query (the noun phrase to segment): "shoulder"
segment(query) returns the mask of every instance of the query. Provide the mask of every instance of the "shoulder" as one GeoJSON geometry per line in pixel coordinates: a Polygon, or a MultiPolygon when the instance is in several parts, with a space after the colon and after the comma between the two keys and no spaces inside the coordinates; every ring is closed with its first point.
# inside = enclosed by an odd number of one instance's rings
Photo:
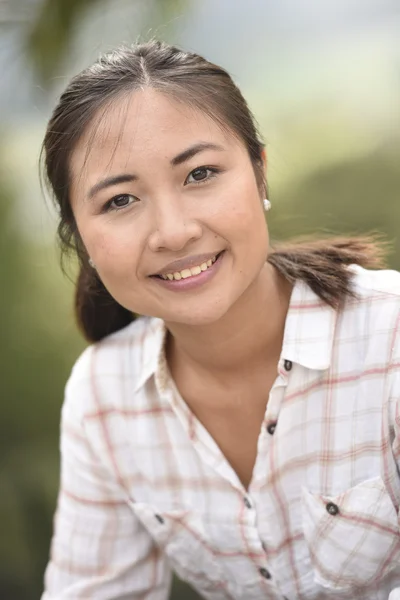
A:
{"type": "Polygon", "coordinates": [[[391,352],[395,351],[395,347],[400,345],[395,341],[399,338],[400,318],[400,273],[394,270],[381,270],[375,271],[364,269],[358,266],[350,266],[353,274],[352,283],[354,297],[348,299],[345,304],[342,315],[345,328],[347,332],[355,330],[364,337],[375,341],[378,349],[390,348],[391,352]]]}
{"type": "Polygon", "coordinates": [[[75,362],[66,385],[63,412],[73,411],[76,417],[80,414],[82,418],[100,405],[108,404],[108,399],[118,402],[124,391],[129,387],[131,391],[135,388],[135,384],[142,376],[143,369],[149,355],[156,354],[158,350],[157,342],[161,337],[162,323],[159,319],[147,317],[139,317],[126,327],[87,347],[75,362]]]}
{"type": "Polygon", "coordinates": [[[157,326],[159,320],[147,317],[140,317],[124,328],[106,337],[100,341],[87,347],[79,357],[73,366],[70,378],[68,384],[75,384],[82,380],[89,379],[94,376],[99,377],[103,377],[112,374],[120,374],[124,365],[129,364],[130,368],[133,372],[140,367],[140,360],[149,337],[157,326]]]}
{"type": "Polygon", "coordinates": [[[357,265],[352,265],[350,268],[353,274],[352,282],[354,291],[361,299],[370,298],[380,299],[383,301],[388,300],[400,302],[400,272],[393,270],[376,270],[376,271],[365,269],[357,265]]]}
{"type": "Polygon", "coordinates": [[[398,319],[400,306],[400,273],[394,270],[379,270],[375,271],[364,269],[358,266],[351,266],[350,268],[353,274],[352,281],[352,287],[354,294],[354,298],[349,299],[346,303],[346,308],[353,312],[358,312],[365,316],[380,318],[380,322],[386,321],[393,324],[398,319]]]}

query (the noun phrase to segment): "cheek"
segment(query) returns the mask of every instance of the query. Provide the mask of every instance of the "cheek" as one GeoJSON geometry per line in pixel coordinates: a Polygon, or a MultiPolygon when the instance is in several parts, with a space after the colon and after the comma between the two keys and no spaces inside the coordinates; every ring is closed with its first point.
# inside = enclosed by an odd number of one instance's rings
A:
{"type": "Polygon", "coordinates": [[[262,204],[258,188],[252,175],[241,179],[237,179],[229,192],[224,194],[223,200],[216,211],[216,215],[225,230],[235,237],[236,241],[241,241],[245,243],[250,247],[257,246],[258,239],[262,244],[267,238],[267,231],[262,204]]]}
{"type": "Polygon", "coordinates": [[[132,228],[122,228],[115,222],[109,222],[106,221],[93,225],[89,228],[82,227],[81,235],[89,255],[93,260],[101,276],[104,277],[104,282],[106,285],[106,279],[115,280],[122,276],[126,276],[128,269],[130,274],[136,273],[135,267],[139,260],[141,251],[139,239],[132,234],[132,228]]]}

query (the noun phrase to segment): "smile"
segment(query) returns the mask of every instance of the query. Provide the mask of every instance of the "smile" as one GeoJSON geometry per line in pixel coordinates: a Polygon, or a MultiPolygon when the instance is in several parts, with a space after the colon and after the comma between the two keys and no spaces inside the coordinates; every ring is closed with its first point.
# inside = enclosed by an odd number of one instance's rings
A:
{"type": "Polygon", "coordinates": [[[212,279],[219,269],[226,251],[222,251],[214,256],[214,257],[199,265],[176,272],[152,276],[152,279],[160,285],[168,289],[175,291],[185,291],[193,289],[203,285],[212,279]]]}
{"type": "Polygon", "coordinates": [[[180,271],[177,271],[173,273],[169,273],[165,275],[160,275],[161,278],[165,280],[167,279],[171,281],[174,280],[178,281],[182,279],[186,279],[200,274],[208,269],[214,264],[217,259],[218,254],[216,256],[200,265],[180,271]]]}

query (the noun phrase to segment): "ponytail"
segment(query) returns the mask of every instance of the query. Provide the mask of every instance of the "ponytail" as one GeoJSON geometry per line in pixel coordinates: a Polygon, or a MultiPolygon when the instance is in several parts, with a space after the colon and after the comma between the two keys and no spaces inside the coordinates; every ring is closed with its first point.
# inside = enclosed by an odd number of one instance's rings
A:
{"type": "MultiPolygon", "coordinates": [[[[372,236],[350,238],[342,237],[323,240],[294,242],[276,245],[268,257],[268,262],[274,266],[286,280],[294,284],[298,280],[304,281],[324,302],[336,309],[340,308],[346,298],[354,295],[352,288],[352,273],[347,267],[353,263],[366,268],[376,269],[384,267],[385,245],[372,236]]],[[[77,283],[75,297],[75,312],[79,328],[88,342],[96,342],[128,325],[136,318],[134,314],[119,304],[109,293],[94,270],[87,262],[83,260],[77,283]]]]}
{"type": "Polygon", "coordinates": [[[358,237],[341,237],[303,241],[276,245],[268,257],[268,262],[274,266],[286,280],[294,284],[296,280],[302,280],[327,304],[336,309],[340,308],[346,298],[354,295],[352,287],[352,272],[347,267],[353,264],[369,269],[385,268],[385,258],[387,251],[387,244],[381,242],[376,235],[358,237]]]}
{"type": "Polygon", "coordinates": [[[78,276],[75,293],[75,314],[79,328],[88,342],[97,342],[108,335],[117,331],[128,325],[135,319],[135,315],[117,302],[110,294],[104,286],[95,270],[86,261],[81,263],[80,271],[78,276]]]}

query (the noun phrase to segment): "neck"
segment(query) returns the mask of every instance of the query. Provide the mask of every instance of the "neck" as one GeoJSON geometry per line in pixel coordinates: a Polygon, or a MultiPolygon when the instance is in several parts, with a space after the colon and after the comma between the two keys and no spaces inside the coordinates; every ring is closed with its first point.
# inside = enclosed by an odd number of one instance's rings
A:
{"type": "Polygon", "coordinates": [[[197,370],[219,378],[225,375],[236,376],[252,370],[267,361],[277,360],[282,346],[284,327],[292,286],[278,274],[272,265],[266,263],[258,278],[246,291],[242,296],[218,322],[203,326],[188,326],[177,323],[165,323],[170,334],[168,343],[167,354],[174,363],[183,361],[197,370]]]}

